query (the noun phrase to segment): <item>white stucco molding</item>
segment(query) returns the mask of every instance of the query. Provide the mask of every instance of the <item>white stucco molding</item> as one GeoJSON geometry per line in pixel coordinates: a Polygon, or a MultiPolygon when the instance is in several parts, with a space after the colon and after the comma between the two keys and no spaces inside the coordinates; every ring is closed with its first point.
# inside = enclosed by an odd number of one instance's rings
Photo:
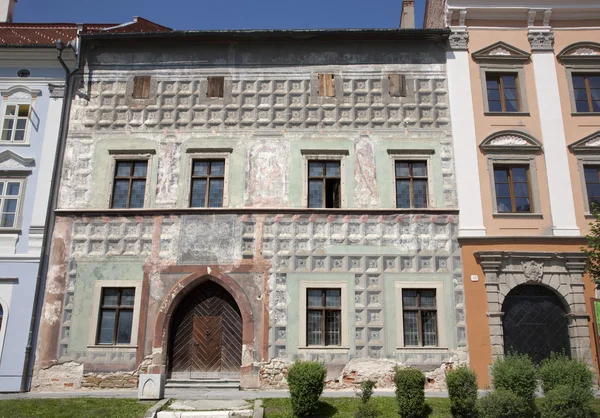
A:
{"type": "Polygon", "coordinates": [[[6,150],[0,153],[0,172],[31,172],[34,166],[35,160],[32,158],[23,157],[16,153],[10,150],[6,150]]]}
{"type": "Polygon", "coordinates": [[[473,58],[476,62],[500,62],[505,63],[509,62],[514,63],[523,64],[529,60],[531,54],[504,42],[500,41],[479,50],[471,54],[473,58]]]}
{"type": "Polygon", "coordinates": [[[493,153],[509,152],[514,153],[540,153],[542,150],[542,145],[540,141],[527,133],[515,130],[504,130],[493,134],[484,139],[480,145],[481,150],[486,154],[493,153]]]}
{"type": "Polygon", "coordinates": [[[560,61],[566,64],[574,63],[581,64],[600,64],[600,43],[583,41],[585,42],[578,42],[570,45],[563,49],[557,56],[560,61]]]}
{"type": "Polygon", "coordinates": [[[16,85],[6,89],[0,89],[0,93],[4,99],[10,98],[16,100],[31,100],[37,98],[41,93],[41,89],[32,89],[26,86],[22,85],[16,85]]]}
{"type": "Polygon", "coordinates": [[[600,130],[577,141],[569,146],[570,151],[575,154],[600,154],[600,130]]]}
{"type": "Polygon", "coordinates": [[[449,36],[449,41],[450,49],[455,50],[468,50],[469,35],[467,31],[453,31],[449,36]]]}
{"type": "Polygon", "coordinates": [[[532,51],[553,51],[554,43],[554,33],[549,31],[542,31],[544,32],[536,31],[531,31],[528,36],[528,39],[531,45],[532,51]]]}

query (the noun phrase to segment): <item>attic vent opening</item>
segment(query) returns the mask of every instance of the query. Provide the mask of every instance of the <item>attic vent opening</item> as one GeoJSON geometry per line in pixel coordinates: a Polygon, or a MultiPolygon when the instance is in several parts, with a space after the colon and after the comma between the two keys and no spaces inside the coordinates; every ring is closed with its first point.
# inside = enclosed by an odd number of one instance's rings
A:
{"type": "Polygon", "coordinates": [[[388,74],[389,82],[389,93],[391,97],[406,97],[406,89],[405,76],[402,74],[388,74]]]}
{"type": "Polygon", "coordinates": [[[220,98],[224,97],[224,76],[213,76],[208,78],[207,97],[212,98],[220,98]]]}
{"type": "Polygon", "coordinates": [[[334,74],[328,73],[330,74],[318,74],[318,83],[319,81],[318,90],[318,96],[325,97],[335,97],[335,78],[334,74]]]}
{"type": "Polygon", "coordinates": [[[21,69],[17,71],[17,77],[24,78],[26,78],[30,76],[31,74],[30,70],[26,69],[21,69]]]}
{"type": "Polygon", "coordinates": [[[150,90],[151,76],[135,76],[134,79],[132,97],[135,99],[148,99],[149,97],[150,90]]]}

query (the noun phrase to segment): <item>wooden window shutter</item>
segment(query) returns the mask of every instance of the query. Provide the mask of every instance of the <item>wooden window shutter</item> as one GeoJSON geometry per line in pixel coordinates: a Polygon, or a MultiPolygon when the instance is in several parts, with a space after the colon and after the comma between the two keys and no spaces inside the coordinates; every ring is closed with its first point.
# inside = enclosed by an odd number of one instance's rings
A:
{"type": "Polygon", "coordinates": [[[207,97],[212,97],[217,98],[224,97],[224,76],[213,76],[208,78],[207,97]]]}
{"type": "Polygon", "coordinates": [[[139,99],[145,99],[149,98],[150,90],[151,76],[134,76],[134,83],[132,97],[139,99]]]}
{"type": "Polygon", "coordinates": [[[324,97],[335,97],[335,93],[334,74],[319,74],[318,77],[319,84],[318,91],[318,95],[324,97]]]}
{"type": "Polygon", "coordinates": [[[405,76],[402,74],[389,74],[388,79],[389,77],[390,87],[389,92],[391,97],[406,97],[406,89],[405,76]]]}

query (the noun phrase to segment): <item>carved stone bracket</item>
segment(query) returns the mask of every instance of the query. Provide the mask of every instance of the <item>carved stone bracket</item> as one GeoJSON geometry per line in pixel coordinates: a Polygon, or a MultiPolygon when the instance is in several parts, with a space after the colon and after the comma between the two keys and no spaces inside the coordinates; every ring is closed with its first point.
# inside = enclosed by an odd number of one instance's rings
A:
{"type": "Polygon", "coordinates": [[[531,46],[532,51],[553,51],[554,41],[554,32],[530,32],[528,36],[531,46]]]}
{"type": "Polygon", "coordinates": [[[468,50],[468,44],[469,36],[468,32],[464,31],[458,31],[452,32],[449,36],[449,42],[451,50],[468,50]]]}

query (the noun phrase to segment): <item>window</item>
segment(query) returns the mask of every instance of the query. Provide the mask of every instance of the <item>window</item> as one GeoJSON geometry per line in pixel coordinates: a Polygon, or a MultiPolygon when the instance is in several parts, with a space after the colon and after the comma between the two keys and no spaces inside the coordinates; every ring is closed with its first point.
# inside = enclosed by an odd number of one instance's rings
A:
{"type": "Polygon", "coordinates": [[[24,143],[26,138],[26,134],[29,117],[31,106],[28,104],[6,104],[2,134],[0,142],[24,143]]]}
{"type": "Polygon", "coordinates": [[[0,331],[2,330],[3,314],[3,309],[1,304],[0,306],[0,331]]]}
{"type": "Polygon", "coordinates": [[[96,340],[97,344],[117,345],[118,344],[130,344],[132,336],[133,317],[135,294],[135,288],[104,288],[102,289],[98,328],[96,340]]]}
{"type": "Polygon", "coordinates": [[[307,289],[307,345],[319,345],[324,346],[337,345],[341,345],[341,289],[307,289]]]}
{"type": "Polygon", "coordinates": [[[151,76],[135,76],[134,79],[132,97],[136,99],[149,99],[150,90],[151,76]]]}
{"type": "Polygon", "coordinates": [[[340,208],[341,198],[340,190],[341,182],[341,176],[340,161],[322,160],[310,160],[308,163],[308,208],[340,208]]]}
{"type": "Polygon", "coordinates": [[[190,207],[223,207],[225,167],[225,160],[193,160],[192,165],[191,193],[190,198],[190,207]]]}
{"type": "Polygon", "coordinates": [[[574,96],[576,109],[577,112],[600,112],[600,73],[592,74],[576,74],[578,73],[572,75],[574,96]]]}
{"type": "Polygon", "coordinates": [[[147,170],[148,161],[138,160],[126,161],[124,160],[118,160],[116,163],[112,204],[111,208],[143,208],[144,206],[147,170]]]}
{"type": "Polygon", "coordinates": [[[494,178],[497,207],[497,212],[503,213],[531,212],[531,206],[529,180],[529,166],[494,166],[494,178]]]}
{"type": "Polygon", "coordinates": [[[584,165],[584,174],[587,194],[590,211],[591,213],[593,210],[593,204],[597,205],[600,210],[600,166],[594,166],[584,165]]]}
{"type": "Polygon", "coordinates": [[[318,95],[322,97],[335,97],[335,78],[334,74],[318,74],[318,95]]]}
{"type": "Polygon", "coordinates": [[[486,79],[488,106],[490,112],[520,112],[521,108],[519,98],[517,74],[515,73],[508,73],[504,74],[500,73],[486,73],[486,79]]]}
{"type": "Polygon", "coordinates": [[[405,76],[400,74],[389,74],[388,77],[390,86],[389,93],[391,97],[406,97],[405,76]]]}
{"type": "Polygon", "coordinates": [[[17,225],[17,220],[20,200],[22,192],[22,181],[0,180],[0,228],[15,228],[17,225]]]}
{"type": "Polygon", "coordinates": [[[220,98],[224,97],[224,76],[214,76],[212,77],[208,77],[207,97],[212,98],[220,98]]]}
{"type": "Polygon", "coordinates": [[[402,296],[403,322],[404,346],[438,346],[438,341],[437,316],[436,289],[402,289],[402,296]]]}
{"type": "Polygon", "coordinates": [[[399,208],[427,208],[428,197],[427,182],[428,184],[427,171],[427,161],[395,161],[396,192],[396,206],[399,208]]]}

